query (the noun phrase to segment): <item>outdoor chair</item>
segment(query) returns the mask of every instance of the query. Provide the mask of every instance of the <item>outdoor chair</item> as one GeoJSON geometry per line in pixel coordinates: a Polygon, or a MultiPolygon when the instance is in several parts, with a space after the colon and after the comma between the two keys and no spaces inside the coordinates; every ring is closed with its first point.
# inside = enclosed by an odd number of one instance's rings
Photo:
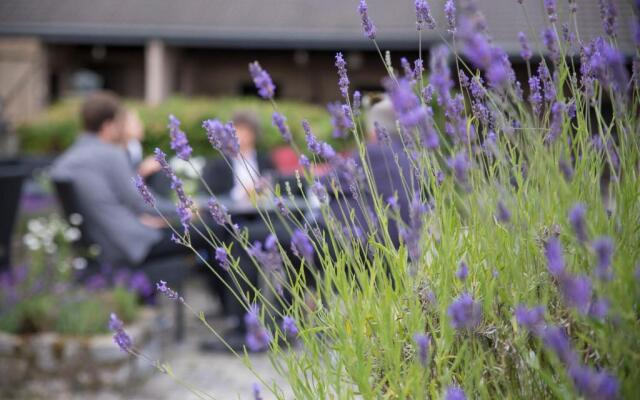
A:
{"type": "MultiPolygon", "coordinates": [[[[79,253],[90,255],[94,253],[93,257],[88,257],[88,264],[85,270],[89,272],[85,275],[97,272],[104,263],[104,257],[99,252],[98,247],[87,232],[86,226],[87,222],[82,216],[81,208],[79,207],[72,182],[68,181],[56,180],[53,184],[63,212],[70,223],[74,222],[81,233],[81,237],[75,244],[79,253]]],[[[136,266],[128,266],[133,270],[142,271],[151,282],[166,281],[171,288],[184,296],[185,287],[184,283],[187,277],[188,268],[184,268],[186,264],[190,265],[195,264],[193,258],[182,256],[174,256],[153,259],[136,266]]],[[[176,341],[180,341],[184,338],[185,324],[184,308],[181,302],[175,300],[175,311],[174,320],[176,341]]]]}
{"type": "Polygon", "coordinates": [[[11,260],[11,239],[18,211],[22,185],[28,171],[23,167],[16,165],[2,165],[0,168],[0,262],[0,270],[9,267],[11,260]]]}

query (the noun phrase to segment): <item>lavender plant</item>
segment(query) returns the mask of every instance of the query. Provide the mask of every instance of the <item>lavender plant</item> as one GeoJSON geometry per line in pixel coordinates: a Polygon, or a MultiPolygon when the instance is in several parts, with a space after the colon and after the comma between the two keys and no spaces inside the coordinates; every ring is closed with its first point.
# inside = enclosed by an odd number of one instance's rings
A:
{"type": "MultiPolygon", "coordinates": [[[[345,160],[327,143],[317,140],[309,123],[303,123],[309,151],[301,154],[301,176],[320,200],[318,214],[282,212],[276,217],[292,232],[290,244],[274,236],[265,244],[253,244],[213,197],[210,203],[214,218],[248,251],[266,284],[266,288],[237,294],[247,309],[248,349],[269,347],[274,367],[287,378],[295,398],[573,398],[601,399],[632,398],[640,389],[640,371],[636,367],[640,350],[639,308],[640,288],[640,124],[640,44],[637,40],[632,73],[623,54],[616,47],[617,14],[612,1],[601,1],[604,35],[589,41],[580,40],[576,1],[569,1],[569,25],[560,26],[562,8],[554,1],[543,1],[549,23],[542,31],[519,34],[528,75],[525,86],[518,81],[506,53],[490,40],[489,31],[475,1],[445,2],[446,26],[436,26],[427,1],[415,1],[418,37],[425,28],[449,32],[431,54],[429,75],[423,75],[421,43],[414,71],[406,60],[400,73],[379,53],[390,76],[383,81],[400,129],[399,141],[388,140],[391,133],[376,125],[377,144],[394,149],[386,168],[400,170],[399,157],[407,157],[410,168],[401,170],[401,186],[410,202],[403,211],[396,194],[384,199],[378,191],[370,163],[365,127],[357,117],[356,96],[349,89],[348,66],[340,53],[335,56],[342,103],[331,105],[338,137],[350,137],[358,145],[353,158],[345,160]],[[327,180],[314,177],[310,165],[323,161],[333,168],[327,180]],[[546,55],[535,61],[527,37],[539,38],[546,55]],[[572,47],[558,32],[574,39],[579,58],[571,57],[572,47]],[[396,223],[400,237],[397,247],[388,231],[396,223]],[[444,111],[444,124],[435,123],[434,113],[444,111]],[[339,199],[337,210],[326,198],[339,199]],[[288,246],[297,257],[287,257],[288,246]]],[[[275,87],[267,72],[254,62],[249,68],[261,96],[274,105],[274,121],[287,143],[291,133],[273,98],[275,87]]],[[[212,144],[228,159],[236,157],[233,126],[218,121],[204,123],[212,144]]],[[[362,0],[358,4],[364,34],[378,50],[375,12],[362,0]]],[[[229,288],[249,279],[225,251],[223,267],[233,272],[229,288]]],[[[175,229],[176,240],[190,247],[189,235],[197,234],[190,220],[175,229]]],[[[200,212],[180,189],[178,208],[190,209],[196,221],[200,212]]],[[[173,134],[179,158],[189,148],[182,135],[173,134]]],[[[115,341],[135,353],[118,323],[115,341]]],[[[282,389],[263,381],[263,388],[284,399],[282,389]]],[[[278,187],[269,189],[277,199],[292,193],[278,187]]],[[[264,223],[273,230],[273,215],[263,212],[264,223]]],[[[225,248],[211,236],[212,246],[225,248]]],[[[196,314],[217,335],[202,315],[196,314]]]]}

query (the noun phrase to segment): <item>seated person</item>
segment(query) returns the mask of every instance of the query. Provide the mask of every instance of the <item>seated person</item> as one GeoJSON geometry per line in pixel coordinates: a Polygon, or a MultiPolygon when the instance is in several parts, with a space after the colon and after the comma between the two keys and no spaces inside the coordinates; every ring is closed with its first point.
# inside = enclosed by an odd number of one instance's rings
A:
{"type": "Polygon", "coordinates": [[[153,156],[144,157],[142,143],[145,135],[143,123],[135,110],[123,108],[120,118],[121,144],[124,148],[133,168],[143,179],[155,195],[161,196],[167,198],[171,197],[171,181],[161,172],[161,166],[153,156]]]}
{"type": "Polygon", "coordinates": [[[215,195],[228,195],[234,200],[239,201],[248,200],[250,193],[256,190],[256,186],[262,178],[266,177],[266,173],[272,170],[273,166],[269,157],[263,154],[258,153],[256,149],[256,143],[261,133],[260,125],[255,115],[249,112],[237,112],[232,119],[238,138],[241,156],[230,160],[231,169],[224,159],[219,158],[208,161],[203,170],[203,178],[211,190],[215,195]]]}
{"type": "MultiPolygon", "coordinates": [[[[100,246],[102,253],[102,261],[118,265],[136,266],[152,258],[170,254],[188,253],[190,250],[171,241],[171,231],[157,214],[155,210],[144,202],[131,180],[135,173],[127,156],[121,145],[120,117],[122,110],[119,100],[115,95],[107,92],[97,92],[87,96],[81,107],[80,116],[84,132],[78,136],[74,144],[55,161],[50,171],[53,180],[71,181],[78,205],[85,220],[86,233],[90,240],[100,246]]],[[[163,214],[173,218],[176,213],[174,204],[157,197],[157,206],[163,214]]],[[[198,235],[192,235],[196,240],[198,235]]]]}

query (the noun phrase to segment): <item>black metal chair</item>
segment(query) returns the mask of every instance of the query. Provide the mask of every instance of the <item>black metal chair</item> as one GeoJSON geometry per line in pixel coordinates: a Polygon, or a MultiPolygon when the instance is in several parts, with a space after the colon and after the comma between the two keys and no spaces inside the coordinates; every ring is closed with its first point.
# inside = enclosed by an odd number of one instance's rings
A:
{"type": "MultiPolygon", "coordinates": [[[[82,216],[81,208],[78,203],[72,181],[54,180],[53,184],[63,211],[69,222],[77,226],[81,233],[81,239],[76,242],[77,250],[90,256],[88,260],[89,264],[86,269],[89,275],[98,271],[102,264],[100,252],[96,252],[97,246],[88,233],[86,227],[87,222],[82,216]]],[[[154,259],[132,268],[143,272],[151,282],[165,281],[175,290],[183,296],[185,288],[184,283],[187,277],[189,268],[185,268],[185,264],[191,265],[195,263],[192,258],[181,256],[169,257],[154,259]]],[[[180,341],[184,338],[185,324],[184,308],[180,301],[175,301],[175,335],[176,341],[180,341]]]]}
{"type": "Polygon", "coordinates": [[[26,169],[17,165],[5,165],[0,166],[0,270],[9,267],[11,260],[11,239],[18,211],[23,182],[28,173],[26,169]]]}

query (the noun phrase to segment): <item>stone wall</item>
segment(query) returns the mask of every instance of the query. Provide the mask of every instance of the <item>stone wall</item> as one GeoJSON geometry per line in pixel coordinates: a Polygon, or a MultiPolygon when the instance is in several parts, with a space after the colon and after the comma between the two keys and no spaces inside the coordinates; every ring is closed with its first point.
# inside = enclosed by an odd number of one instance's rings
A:
{"type": "MultiPolygon", "coordinates": [[[[13,335],[0,332],[0,398],[18,394],[31,398],[45,397],[52,398],[52,392],[67,393],[79,390],[119,389],[127,387],[151,374],[156,369],[143,359],[134,357],[120,350],[114,343],[110,334],[88,337],[77,337],[60,335],[55,333],[45,333],[33,335],[13,335]]],[[[127,326],[127,332],[133,337],[135,349],[160,358],[170,336],[161,316],[153,310],[143,309],[137,322],[127,326]]]]}

